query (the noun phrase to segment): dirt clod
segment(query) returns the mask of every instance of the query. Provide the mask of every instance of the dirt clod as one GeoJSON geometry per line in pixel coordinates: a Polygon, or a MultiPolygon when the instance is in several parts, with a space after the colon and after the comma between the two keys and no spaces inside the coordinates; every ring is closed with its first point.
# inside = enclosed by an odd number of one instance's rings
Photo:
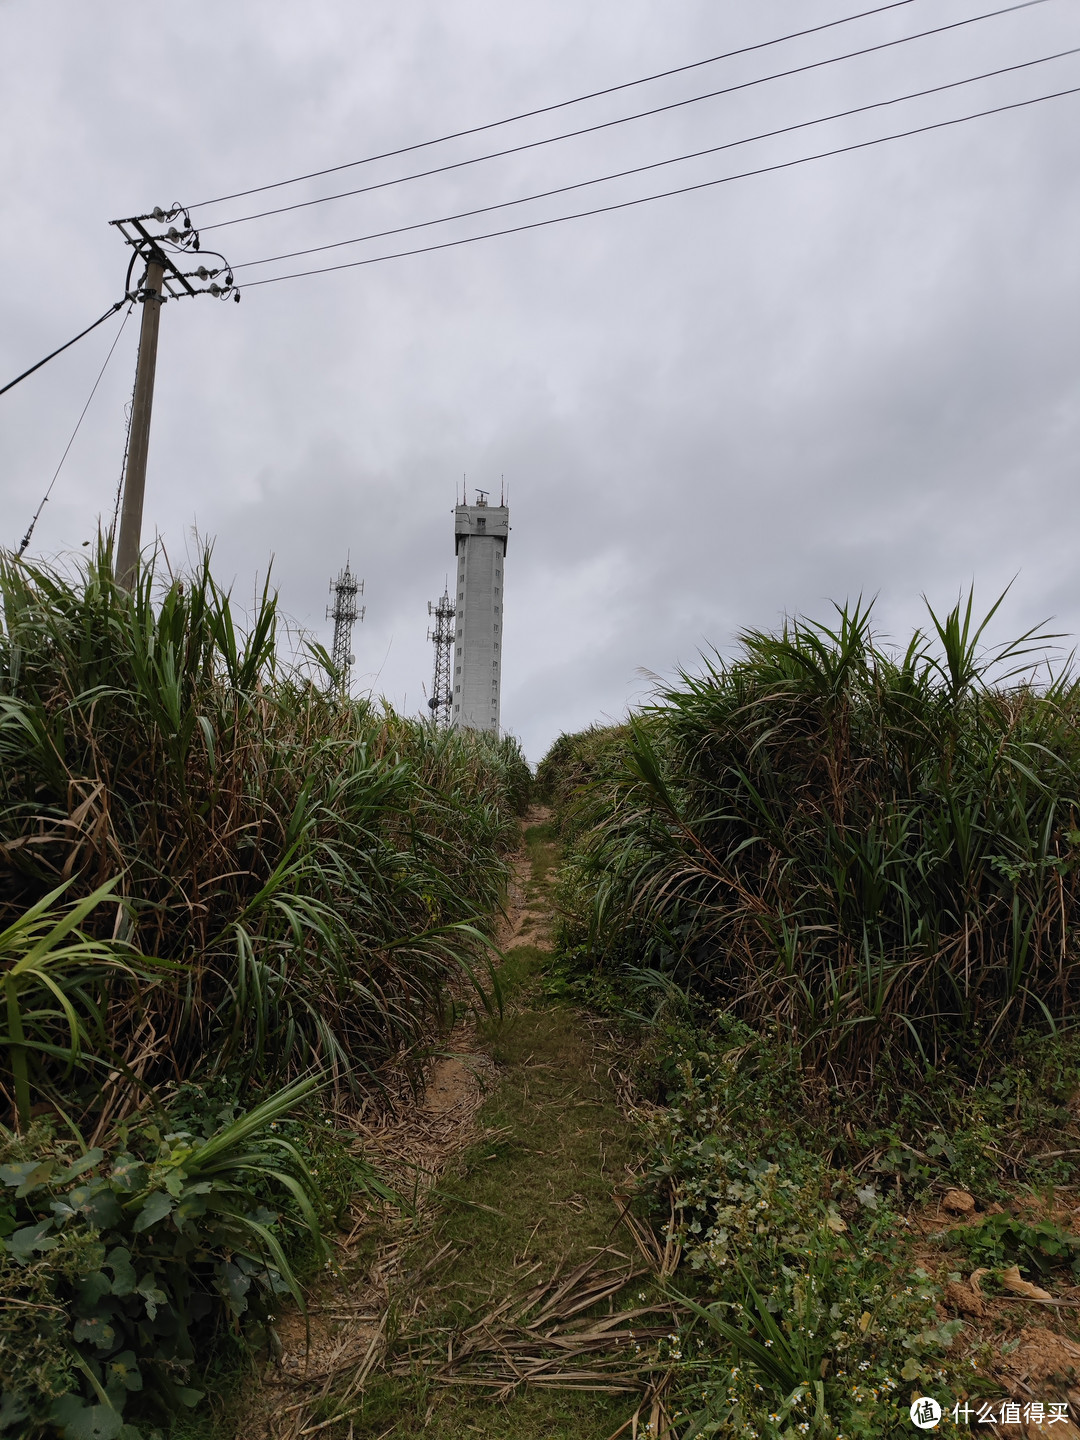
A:
{"type": "Polygon", "coordinates": [[[945,1289],[945,1301],[948,1308],[963,1315],[979,1318],[984,1318],[988,1310],[984,1297],[969,1285],[962,1282],[949,1281],[945,1289]]]}
{"type": "Polygon", "coordinates": [[[950,1213],[958,1215],[969,1215],[975,1212],[975,1201],[972,1195],[965,1191],[957,1189],[949,1189],[941,1200],[942,1208],[950,1213]]]}

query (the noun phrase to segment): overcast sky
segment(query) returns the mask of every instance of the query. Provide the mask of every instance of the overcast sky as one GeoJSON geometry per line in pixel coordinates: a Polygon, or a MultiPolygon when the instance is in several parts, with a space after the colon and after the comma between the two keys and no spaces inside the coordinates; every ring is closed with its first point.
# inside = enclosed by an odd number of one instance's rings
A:
{"type": "MultiPolygon", "coordinates": [[[[945,608],[970,581],[987,604],[1016,575],[998,634],[1014,633],[1051,615],[1067,633],[1080,631],[1080,94],[603,216],[380,264],[245,289],[240,305],[191,299],[164,307],[143,535],[159,535],[174,563],[214,536],[219,577],[246,600],[271,559],[284,611],[328,641],[327,584],[348,555],[367,585],[355,683],[415,712],[431,679],[427,608],[452,566],[455,486],[510,487],[502,717],[537,760],[558,732],[613,717],[711,645],[728,653],[741,626],[773,626],[786,611],[826,615],[830,599],[876,594],[880,627],[900,639],[919,619],[922,594],[945,608]]],[[[155,8],[130,0],[0,0],[0,384],[80,329],[122,294],[128,254],[108,220],[176,202],[195,203],[479,125],[870,8],[875,0],[428,0],[359,5],[353,0],[236,0],[155,8]]],[[[284,215],[203,232],[235,264],[451,214],[691,152],[1080,46],[1078,0],[1046,3],[571,140],[284,215]]],[[[404,175],[718,89],[999,8],[988,0],[916,0],[889,12],[478,135],[235,202],[192,209],[198,227],[404,175]]],[[[1080,55],[523,206],[318,256],[235,272],[240,282],[410,248],[722,177],[1080,84],[1080,55]]],[[[16,546],[58,462],[120,322],[117,318],[0,399],[0,545],[16,546]]],[[[138,313],[129,320],[33,538],[32,554],[70,553],[112,516],[137,344],[138,313]]]]}

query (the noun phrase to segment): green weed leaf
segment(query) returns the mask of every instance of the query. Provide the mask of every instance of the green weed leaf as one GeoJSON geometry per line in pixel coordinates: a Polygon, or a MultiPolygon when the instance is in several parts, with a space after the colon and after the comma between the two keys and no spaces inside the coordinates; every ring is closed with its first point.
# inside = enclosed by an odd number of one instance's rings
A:
{"type": "Polygon", "coordinates": [[[105,1264],[113,1273],[112,1293],[121,1298],[134,1292],[136,1282],[136,1274],[132,1264],[130,1251],[124,1247],[114,1247],[106,1257],[105,1264]]]}
{"type": "Polygon", "coordinates": [[[82,1174],[98,1165],[104,1157],[102,1149],[95,1147],[87,1152],[57,1174],[52,1182],[56,1185],[65,1185],[82,1174]]]}
{"type": "Polygon", "coordinates": [[[174,1198],[164,1191],[154,1191],[149,1195],[140,1208],[132,1227],[134,1233],[140,1233],[156,1224],[170,1214],[174,1207],[174,1198]]]}
{"type": "Polygon", "coordinates": [[[58,1237],[51,1233],[54,1221],[44,1220],[34,1225],[23,1227],[14,1231],[4,1243],[7,1250],[21,1264],[28,1263],[35,1253],[43,1253],[55,1247],[58,1243],[58,1237]]]}
{"type": "Polygon", "coordinates": [[[76,1319],[73,1329],[73,1337],[76,1342],[88,1341],[101,1351],[108,1351],[115,1345],[117,1338],[116,1328],[112,1321],[99,1314],[76,1319]]]}
{"type": "Polygon", "coordinates": [[[159,1308],[168,1305],[168,1297],[163,1290],[154,1285],[152,1277],[147,1277],[137,1285],[137,1293],[143,1298],[147,1317],[152,1321],[156,1319],[159,1308]]]}
{"type": "Polygon", "coordinates": [[[78,1215],[98,1230],[104,1230],[115,1224],[120,1218],[120,1206],[107,1181],[102,1180],[76,1187],[69,1191],[62,1202],[57,1202],[52,1208],[58,1216],[78,1215]]]}
{"type": "Polygon", "coordinates": [[[134,1156],[126,1154],[117,1157],[110,1171],[110,1182],[115,1190],[126,1193],[136,1192],[144,1186],[148,1167],[134,1156]]]}
{"type": "Polygon", "coordinates": [[[134,1352],[130,1350],[125,1350],[104,1363],[105,1386],[111,1391],[115,1386],[129,1392],[135,1392],[143,1389],[143,1381],[134,1352]]]}
{"type": "Polygon", "coordinates": [[[123,1426],[122,1415],[110,1405],[88,1405],[76,1396],[68,1394],[54,1402],[50,1418],[59,1426],[63,1440],[118,1440],[123,1426]]]}
{"type": "Polygon", "coordinates": [[[0,1166],[0,1180],[4,1185],[15,1188],[16,1198],[23,1198],[48,1181],[55,1167],[51,1159],[27,1161],[17,1164],[0,1166]]]}
{"type": "Polygon", "coordinates": [[[233,1314],[239,1317],[248,1309],[247,1295],[252,1283],[250,1276],[235,1263],[226,1263],[218,1269],[218,1285],[221,1292],[226,1299],[233,1314]]]}

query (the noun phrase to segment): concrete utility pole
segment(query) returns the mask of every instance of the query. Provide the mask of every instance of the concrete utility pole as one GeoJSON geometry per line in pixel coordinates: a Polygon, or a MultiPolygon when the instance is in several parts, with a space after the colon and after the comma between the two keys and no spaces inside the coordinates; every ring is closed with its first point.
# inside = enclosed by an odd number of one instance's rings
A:
{"type": "Polygon", "coordinates": [[[139,300],[143,306],[140,341],[126,461],[122,510],[114,564],[117,583],[128,591],[135,587],[141,548],[141,529],[161,305],[167,300],[206,294],[219,299],[241,299],[230,268],[220,253],[211,252],[222,263],[209,268],[204,262],[192,270],[180,270],[178,261],[201,248],[200,238],[185,207],[176,203],[166,210],[159,207],[144,215],[111,221],[132,251],[125,287],[125,297],[139,300]],[[139,261],[147,268],[137,296],[130,292],[132,274],[139,261]],[[161,226],[182,218],[182,228],[170,224],[164,232],[150,233],[145,222],[161,226]]]}
{"type": "Polygon", "coordinates": [[[164,257],[153,251],[147,263],[146,278],[139,297],[143,307],[135,386],[125,472],[125,481],[115,564],[117,581],[126,590],[134,589],[141,547],[141,530],[161,305],[163,300],[164,257]]]}

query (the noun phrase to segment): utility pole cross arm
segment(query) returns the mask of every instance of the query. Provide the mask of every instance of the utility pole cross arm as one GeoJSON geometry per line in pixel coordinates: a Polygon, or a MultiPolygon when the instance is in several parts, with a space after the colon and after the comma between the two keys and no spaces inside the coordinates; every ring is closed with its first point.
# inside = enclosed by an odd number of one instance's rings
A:
{"type": "Polygon", "coordinates": [[[215,298],[240,297],[227,262],[218,254],[222,266],[212,269],[201,263],[195,270],[181,270],[173,257],[200,249],[200,237],[184,207],[175,205],[166,210],[158,208],[146,215],[112,221],[133,251],[125,287],[128,294],[135,265],[141,259],[147,268],[136,297],[143,307],[130,430],[124,468],[123,498],[115,560],[116,582],[126,590],[135,588],[141,549],[141,535],[161,305],[167,300],[209,294],[215,298]],[[183,229],[172,226],[161,234],[152,234],[143,222],[153,221],[160,225],[183,216],[183,229]],[[217,276],[224,275],[224,283],[218,284],[217,276]],[[193,278],[203,283],[194,286],[193,278]]]}

